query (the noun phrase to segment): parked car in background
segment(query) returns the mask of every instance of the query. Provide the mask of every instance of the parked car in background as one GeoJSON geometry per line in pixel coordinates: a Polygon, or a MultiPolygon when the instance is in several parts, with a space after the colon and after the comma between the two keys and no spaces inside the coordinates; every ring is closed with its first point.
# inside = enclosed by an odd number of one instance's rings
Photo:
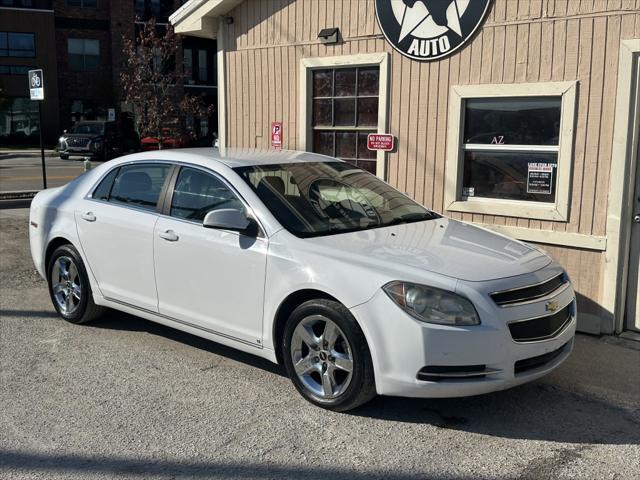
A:
{"type": "Polygon", "coordinates": [[[113,121],[82,121],[75,124],[59,138],[58,147],[59,155],[62,160],[74,157],[89,157],[96,160],[107,160],[128,153],[139,151],[139,138],[136,131],[124,124],[113,121]]]}
{"type": "MultiPolygon", "coordinates": [[[[187,133],[180,133],[173,129],[169,128],[162,128],[162,149],[169,149],[184,148],[190,146],[192,139],[187,133]]],[[[160,142],[158,137],[149,136],[142,138],[140,147],[142,151],[146,151],[159,150],[160,142]]]]}
{"type": "Polygon", "coordinates": [[[60,316],[71,323],[84,323],[94,319],[107,307],[143,317],[285,365],[294,386],[307,400],[324,408],[340,411],[351,410],[377,394],[412,397],[460,397],[502,390],[542,377],[565,361],[573,348],[576,319],[576,302],[573,287],[563,267],[538,248],[470,224],[447,218],[422,206],[370,173],[335,158],[305,152],[201,149],[149,152],[127,156],[101,165],[63,187],[41,191],[32,199],[30,215],[30,246],[36,269],[48,282],[50,298],[60,316]]]}

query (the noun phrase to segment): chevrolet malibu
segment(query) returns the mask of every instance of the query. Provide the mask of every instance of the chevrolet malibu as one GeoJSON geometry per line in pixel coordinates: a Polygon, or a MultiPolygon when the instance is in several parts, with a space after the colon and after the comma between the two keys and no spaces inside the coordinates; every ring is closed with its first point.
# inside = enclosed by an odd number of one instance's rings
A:
{"type": "Polygon", "coordinates": [[[48,282],[51,301],[62,319],[78,324],[93,320],[107,308],[119,310],[218,342],[284,365],[296,389],[310,402],[330,410],[347,411],[371,399],[375,394],[414,397],[460,397],[501,390],[539,378],[561,364],[572,350],[576,321],[575,294],[564,268],[537,248],[478,227],[441,216],[420,205],[371,174],[335,158],[300,152],[266,152],[246,150],[189,149],[147,152],[122,157],[95,168],[65,186],[40,192],[32,202],[30,216],[30,246],[36,269],[48,282]]]}

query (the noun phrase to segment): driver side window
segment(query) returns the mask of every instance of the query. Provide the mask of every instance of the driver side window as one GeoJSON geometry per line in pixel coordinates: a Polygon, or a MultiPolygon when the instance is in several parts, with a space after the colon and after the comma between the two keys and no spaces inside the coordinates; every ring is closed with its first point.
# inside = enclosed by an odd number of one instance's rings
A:
{"type": "Polygon", "coordinates": [[[220,180],[214,176],[197,169],[184,167],[180,171],[175,186],[171,204],[170,216],[202,223],[206,214],[211,211],[230,208],[244,211],[244,206],[234,193],[220,180]]]}

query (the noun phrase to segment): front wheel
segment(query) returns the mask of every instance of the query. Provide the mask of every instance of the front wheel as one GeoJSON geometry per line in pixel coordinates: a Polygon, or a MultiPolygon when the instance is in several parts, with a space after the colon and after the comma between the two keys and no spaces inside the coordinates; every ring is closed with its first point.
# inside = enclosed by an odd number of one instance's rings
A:
{"type": "Polygon", "coordinates": [[[310,402],[323,408],[336,411],[347,411],[365,403],[375,396],[375,387],[372,361],[366,340],[361,329],[347,308],[335,301],[319,299],[305,302],[294,310],[285,327],[283,343],[283,357],[288,374],[297,390],[310,402]]]}
{"type": "Polygon", "coordinates": [[[48,284],[50,296],[55,309],[61,317],[70,322],[76,324],[86,323],[103,314],[104,308],[96,305],[93,300],[88,276],[80,255],[72,245],[68,244],[59,247],[54,251],[49,262],[47,272],[48,284]]]}

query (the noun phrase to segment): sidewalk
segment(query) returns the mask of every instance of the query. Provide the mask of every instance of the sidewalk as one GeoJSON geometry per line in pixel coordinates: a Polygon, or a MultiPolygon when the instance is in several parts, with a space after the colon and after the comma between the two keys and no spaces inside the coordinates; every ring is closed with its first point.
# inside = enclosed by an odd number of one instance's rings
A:
{"type": "MultiPolygon", "coordinates": [[[[13,158],[39,156],[42,154],[39,148],[19,149],[12,149],[2,147],[4,148],[0,148],[0,160],[8,159],[13,158]]],[[[53,149],[44,149],[45,157],[57,157],[57,152],[53,149]]]]}

